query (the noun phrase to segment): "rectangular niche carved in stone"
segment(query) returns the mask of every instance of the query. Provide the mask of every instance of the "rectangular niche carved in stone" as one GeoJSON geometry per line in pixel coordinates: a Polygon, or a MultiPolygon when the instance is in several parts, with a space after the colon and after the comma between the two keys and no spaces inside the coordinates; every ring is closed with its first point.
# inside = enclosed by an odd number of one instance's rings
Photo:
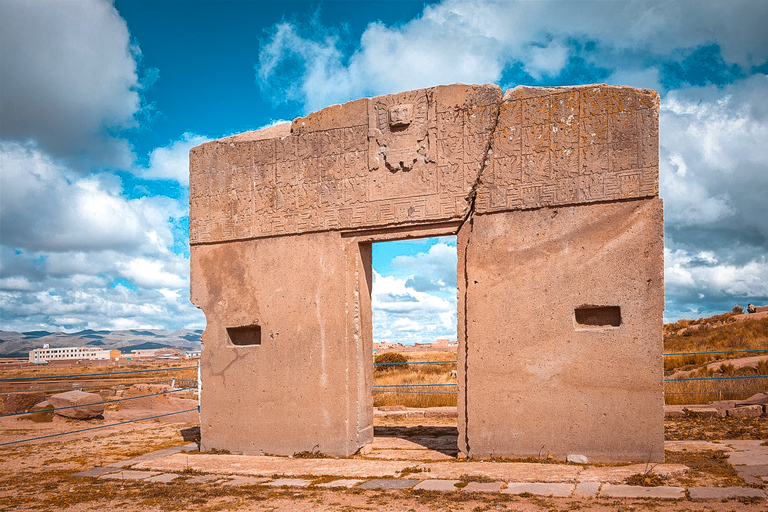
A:
{"type": "Polygon", "coordinates": [[[574,309],[576,326],[578,328],[593,328],[616,327],[620,326],[621,322],[621,311],[619,306],[603,306],[585,305],[574,309]]]}
{"type": "Polygon", "coordinates": [[[261,327],[258,325],[249,325],[251,326],[229,327],[226,329],[230,340],[235,346],[256,346],[261,345],[261,327]]]}

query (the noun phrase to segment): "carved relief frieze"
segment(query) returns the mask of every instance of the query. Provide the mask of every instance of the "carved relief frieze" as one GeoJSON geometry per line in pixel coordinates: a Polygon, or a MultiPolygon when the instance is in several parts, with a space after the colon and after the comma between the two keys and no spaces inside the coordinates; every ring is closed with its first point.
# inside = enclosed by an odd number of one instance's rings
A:
{"type": "Polygon", "coordinates": [[[649,91],[607,86],[541,89],[521,88],[508,91],[502,102],[495,86],[451,86],[444,88],[413,91],[351,102],[348,110],[332,107],[326,123],[323,111],[293,122],[299,129],[290,135],[262,140],[222,139],[192,149],[190,161],[190,242],[196,244],[323,230],[365,228],[391,224],[464,219],[473,201],[478,213],[653,196],[658,195],[658,97],[649,91]],[[353,112],[355,124],[346,127],[338,112],[353,112]]]}

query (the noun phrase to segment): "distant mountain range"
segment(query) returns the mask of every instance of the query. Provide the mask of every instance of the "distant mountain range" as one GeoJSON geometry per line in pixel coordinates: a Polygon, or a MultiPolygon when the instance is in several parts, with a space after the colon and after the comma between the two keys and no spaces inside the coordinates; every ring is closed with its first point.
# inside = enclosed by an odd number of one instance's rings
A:
{"type": "Polygon", "coordinates": [[[26,332],[0,331],[0,357],[28,357],[29,352],[36,348],[42,348],[44,344],[49,344],[51,348],[69,347],[92,346],[108,349],[118,349],[125,353],[138,349],[169,348],[184,350],[200,350],[202,330],[193,330],[183,329],[174,331],[158,330],[126,330],[122,331],[92,330],[88,329],[74,333],[68,333],[41,331],[30,331],[26,332]]]}

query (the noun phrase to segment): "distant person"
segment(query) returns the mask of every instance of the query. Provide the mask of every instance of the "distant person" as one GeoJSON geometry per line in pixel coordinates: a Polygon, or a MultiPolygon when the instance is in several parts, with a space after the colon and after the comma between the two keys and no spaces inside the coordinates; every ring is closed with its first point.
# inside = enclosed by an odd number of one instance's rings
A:
{"type": "Polygon", "coordinates": [[[747,307],[747,311],[749,314],[756,313],[756,308],[753,304],[749,303],[747,307]]]}

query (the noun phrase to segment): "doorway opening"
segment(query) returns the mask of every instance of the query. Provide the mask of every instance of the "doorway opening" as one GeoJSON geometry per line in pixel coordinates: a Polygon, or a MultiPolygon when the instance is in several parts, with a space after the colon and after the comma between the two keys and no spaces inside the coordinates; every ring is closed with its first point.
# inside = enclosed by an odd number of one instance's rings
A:
{"type": "Polygon", "coordinates": [[[456,456],[458,435],[456,410],[458,385],[457,376],[457,249],[455,236],[438,237],[372,243],[372,285],[371,292],[373,363],[374,440],[370,453],[390,457],[392,450],[408,450],[420,444],[420,450],[431,450],[434,460],[456,456]]]}

